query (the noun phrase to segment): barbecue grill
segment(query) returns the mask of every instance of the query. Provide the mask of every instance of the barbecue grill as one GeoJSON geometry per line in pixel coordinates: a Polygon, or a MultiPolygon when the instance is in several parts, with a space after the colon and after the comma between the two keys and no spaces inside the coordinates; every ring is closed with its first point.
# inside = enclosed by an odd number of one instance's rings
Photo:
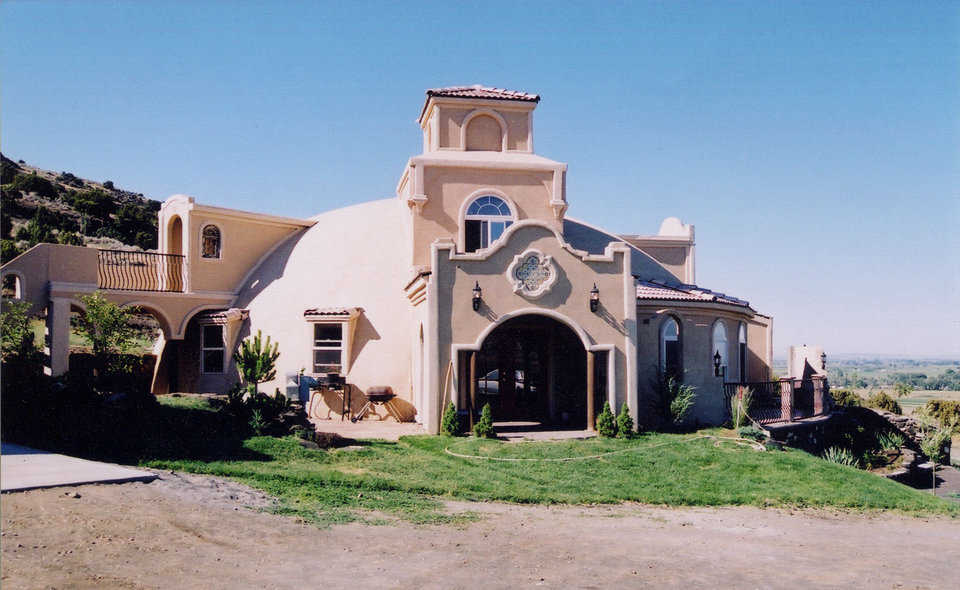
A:
{"type": "Polygon", "coordinates": [[[366,392],[367,401],[351,419],[352,422],[356,422],[364,416],[367,410],[372,408],[376,405],[384,405],[393,399],[395,395],[391,387],[387,386],[375,386],[369,388],[366,392]]]}

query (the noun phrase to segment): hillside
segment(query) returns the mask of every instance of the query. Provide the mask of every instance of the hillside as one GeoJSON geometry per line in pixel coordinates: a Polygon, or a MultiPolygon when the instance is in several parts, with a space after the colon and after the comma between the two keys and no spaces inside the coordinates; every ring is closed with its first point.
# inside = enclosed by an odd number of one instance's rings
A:
{"type": "Polygon", "coordinates": [[[30,166],[22,160],[14,161],[0,154],[2,162],[2,200],[0,205],[0,236],[2,247],[1,260],[6,262],[38,243],[59,243],[113,249],[149,250],[157,248],[157,214],[161,202],[146,198],[141,194],[117,188],[109,179],[99,182],[82,178],[65,171],[59,173],[30,166]]]}

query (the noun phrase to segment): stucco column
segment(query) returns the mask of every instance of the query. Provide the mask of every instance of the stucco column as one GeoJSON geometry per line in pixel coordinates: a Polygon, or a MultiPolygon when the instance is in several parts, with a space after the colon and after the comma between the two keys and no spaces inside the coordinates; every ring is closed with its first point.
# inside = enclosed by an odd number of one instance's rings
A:
{"type": "Polygon", "coordinates": [[[595,353],[591,351],[586,351],[587,371],[587,429],[592,431],[595,430],[595,353]]]}
{"type": "Polygon", "coordinates": [[[826,389],[825,385],[826,377],[822,375],[813,375],[812,378],[814,393],[814,415],[822,415],[826,406],[825,399],[826,393],[826,389]]]}
{"type": "Polygon", "coordinates": [[[477,351],[470,351],[469,356],[469,406],[468,410],[469,416],[469,424],[471,432],[472,432],[474,424],[474,416],[476,400],[476,363],[477,351]]]}
{"type": "Polygon", "coordinates": [[[71,304],[69,299],[63,298],[54,298],[49,301],[47,308],[45,346],[46,361],[44,370],[47,375],[58,376],[67,372],[69,368],[69,345],[71,304]]]}
{"type": "Polygon", "coordinates": [[[794,380],[790,377],[784,377],[779,379],[781,398],[781,420],[786,421],[792,421],[792,415],[794,396],[794,380]]]}

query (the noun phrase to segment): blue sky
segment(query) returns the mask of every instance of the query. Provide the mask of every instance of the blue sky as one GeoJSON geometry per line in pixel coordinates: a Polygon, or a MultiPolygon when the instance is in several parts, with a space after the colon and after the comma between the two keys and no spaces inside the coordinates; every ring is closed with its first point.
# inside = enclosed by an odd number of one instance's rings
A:
{"type": "Polygon", "coordinates": [[[953,2],[723,2],[601,2],[351,3],[5,2],[0,7],[0,86],[3,153],[43,167],[106,180],[158,199],[184,192],[210,204],[297,216],[391,195],[406,159],[421,150],[416,118],[427,87],[477,83],[541,93],[535,128],[536,152],[568,164],[569,214],[620,233],[655,233],[663,217],[673,215],[697,226],[697,283],[747,299],[760,311],[774,316],[775,354],[781,357],[790,343],[824,344],[828,352],[960,356],[960,75],[960,4],[953,2]]]}

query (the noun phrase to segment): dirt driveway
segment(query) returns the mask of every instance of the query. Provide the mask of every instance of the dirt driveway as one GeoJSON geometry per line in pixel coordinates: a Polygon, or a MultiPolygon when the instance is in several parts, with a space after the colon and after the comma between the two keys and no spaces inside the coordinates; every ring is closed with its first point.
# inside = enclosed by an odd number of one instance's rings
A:
{"type": "Polygon", "coordinates": [[[272,500],[248,488],[213,478],[165,474],[155,482],[32,491],[2,495],[2,585],[5,590],[19,588],[508,588],[538,586],[550,588],[665,587],[803,588],[815,587],[912,588],[957,588],[960,557],[960,520],[940,517],[925,519],[886,514],[871,515],[747,508],[664,508],[641,505],[558,507],[452,503],[450,509],[482,512],[481,520],[463,526],[343,525],[324,530],[243,506],[268,506],[272,500]]]}

